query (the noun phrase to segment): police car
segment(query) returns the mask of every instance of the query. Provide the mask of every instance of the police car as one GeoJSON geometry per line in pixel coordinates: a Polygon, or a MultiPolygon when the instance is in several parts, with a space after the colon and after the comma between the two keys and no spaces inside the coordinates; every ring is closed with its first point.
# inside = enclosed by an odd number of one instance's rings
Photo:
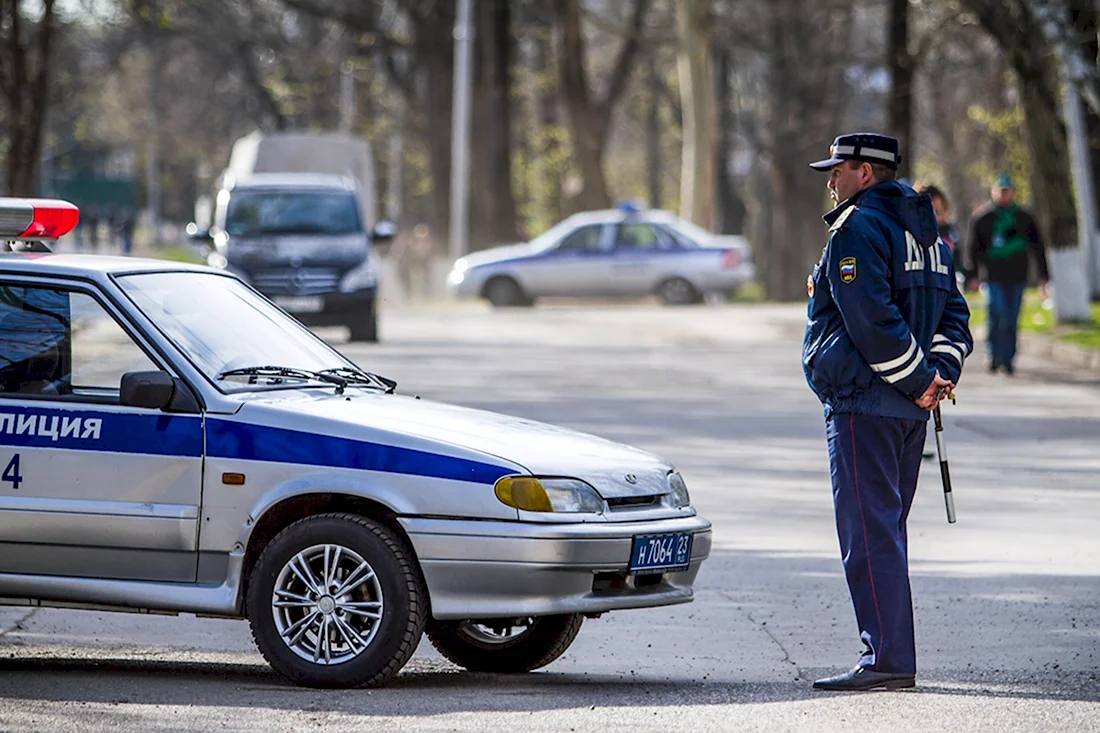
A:
{"type": "Polygon", "coordinates": [[[642,209],[636,202],[622,202],[616,209],[575,214],[529,242],[477,252],[456,260],[447,279],[449,290],[458,297],[483,297],[496,306],[531,305],[539,297],[640,297],[656,295],[665,305],[697,303],[708,293],[732,294],[755,277],[751,248],[743,237],[715,235],[666,211],[642,209]]]}
{"type": "Polygon", "coordinates": [[[550,425],[399,395],[393,381],[361,369],[233,275],[209,268],[160,261],[46,253],[40,243],[72,230],[79,212],[64,202],[0,199],[0,236],[14,252],[0,256],[0,603],[186,613],[248,619],[258,648],[277,672],[302,685],[329,687],[384,684],[408,662],[424,631],[441,654],[469,670],[520,673],[546,665],[564,653],[584,619],[610,611],[690,602],[697,572],[711,549],[710,523],[696,515],[683,479],[673,466],[650,453],[550,425]]]}

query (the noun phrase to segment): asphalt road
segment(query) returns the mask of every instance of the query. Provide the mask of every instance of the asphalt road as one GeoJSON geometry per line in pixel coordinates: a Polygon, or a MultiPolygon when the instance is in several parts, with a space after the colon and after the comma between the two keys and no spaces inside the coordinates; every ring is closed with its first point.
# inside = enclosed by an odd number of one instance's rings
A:
{"type": "MultiPolygon", "coordinates": [[[[506,731],[924,730],[965,731],[1100,731],[1100,379],[1022,359],[1016,378],[984,375],[976,358],[964,376],[957,406],[945,408],[959,522],[947,525],[936,465],[928,460],[910,521],[910,548],[917,621],[919,681],[916,691],[847,695],[812,691],[812,679],[851,667],[861,649],[839,561],[820,408],[803,382],[798,359],[804,312],[796,307],[742,306],[669,309],[647,306],[561,306],[499,312],[468,306],[385,313],[382,344],[345,349],[362,366],[399,380],[400,391],[567,425],[660,453],[680,466],[699,511],[715,524],[715,551],[699,576],[695,604],[664,609],[622,612],[587,622],[569,653],[541,672],[515,677],[468,674],[453,667],[424,644],[399,678],[386,690],[316,691],[291,687],[274,676],[254,649],[246,623],[225,620],[0,608],[0,730],[76,731],[435,730],[506,731]]],[[[322,332],[337,342],[342,331],[322,332]]]]}

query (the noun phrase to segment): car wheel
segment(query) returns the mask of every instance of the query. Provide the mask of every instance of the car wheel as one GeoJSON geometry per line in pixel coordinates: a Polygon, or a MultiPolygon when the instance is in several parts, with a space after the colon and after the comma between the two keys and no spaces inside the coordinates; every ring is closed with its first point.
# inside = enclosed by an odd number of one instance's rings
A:
{"type": "Polygon", "coordinates": [[[572,614],[518,619],[499,619],[478,621],[434,622],[428,628],[428,638],[439,653],[457,665],[471,671],[501,673],[523,673],[546,666],[562,655],[576,638],[584,618],[580,614],[572,614]]]}
{"type": "Polygon", "coordinates": [[[353,342],[378,342],[378,324],[376,311],[372,303],[368,311],[355,317],[347,324],[350,332],[350,336],[349,340],[353,342]]]}
{"type": "Polygon", "coordinates": [[[496,277],[489,281],[484,288],[484,297],[495,307],[510,307],[531,305],[533,302],[526,296],[521,287],[515,280],[509,277],[496,277]]]}
{"type": "Polygon", "coordinates": [[[676,277],[664,281],[658,287],[656,292],[663,305],[685,305],[699,302],[700,296],[695,287],[688,281],[682,278],[676,277]]]}
{"type": "Polygon", "coordinates": [[[247,594],[247,611],[255,642],[266,660],[279,674],[302,686],[329,688],[383,685],[397,674],[412,655],[422,635],[426,619],[426,595],[411,553],[390,531],[368,518],[347,514],[327,514],[305,518],[287,527],[266,546],[251,574],[247,594]]]}

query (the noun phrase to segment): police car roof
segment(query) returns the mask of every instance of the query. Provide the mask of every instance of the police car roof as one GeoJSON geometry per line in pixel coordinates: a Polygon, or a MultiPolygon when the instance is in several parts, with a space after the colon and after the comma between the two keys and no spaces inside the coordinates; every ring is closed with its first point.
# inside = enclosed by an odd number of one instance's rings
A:
{"type": "Polygon", "coordinates": [[[220,274],[225,272],[209,267],[165,260],[85,254],[66,254],[14,252],[0,254],[0,272],[5,273],[48,275],[97,279],[102,276],[156,272],[200,272],[220,274]]]}
{"type": "Polygon", "coordinates": [[[645,222],[674,223],[680,220],[676,214],[670,211],[662,209],[645,209],[637,211],[625,211],[617,209],[607,209],[582,212],[573,215],[570,219],[578,224],[613,223],[628,220],[645,222]]]}

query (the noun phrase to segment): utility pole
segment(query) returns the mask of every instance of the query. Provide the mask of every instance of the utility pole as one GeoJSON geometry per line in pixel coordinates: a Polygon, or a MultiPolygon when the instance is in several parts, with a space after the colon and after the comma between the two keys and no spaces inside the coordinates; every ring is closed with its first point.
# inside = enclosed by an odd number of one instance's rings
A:
{"type": "Polygon", "coordinates": [[[454,35],[454,61],[452,145],[451,188],[449,239],[449,254],[453,260],[463,256],[468,248],[468,236],[470,104],[472,79],[471,68],[473,29],[471,22],[472,0],[459,0],[454,35]]]}
{"type": "Polygon", "coordinates": [[[346,33],[344,41],[344,57],[340,67],[340,116],[339,131],[349,135],[353,127],[355,115],[354,59],[354,49],[353,42],[350,37],[350,33],[346,33]]]}

